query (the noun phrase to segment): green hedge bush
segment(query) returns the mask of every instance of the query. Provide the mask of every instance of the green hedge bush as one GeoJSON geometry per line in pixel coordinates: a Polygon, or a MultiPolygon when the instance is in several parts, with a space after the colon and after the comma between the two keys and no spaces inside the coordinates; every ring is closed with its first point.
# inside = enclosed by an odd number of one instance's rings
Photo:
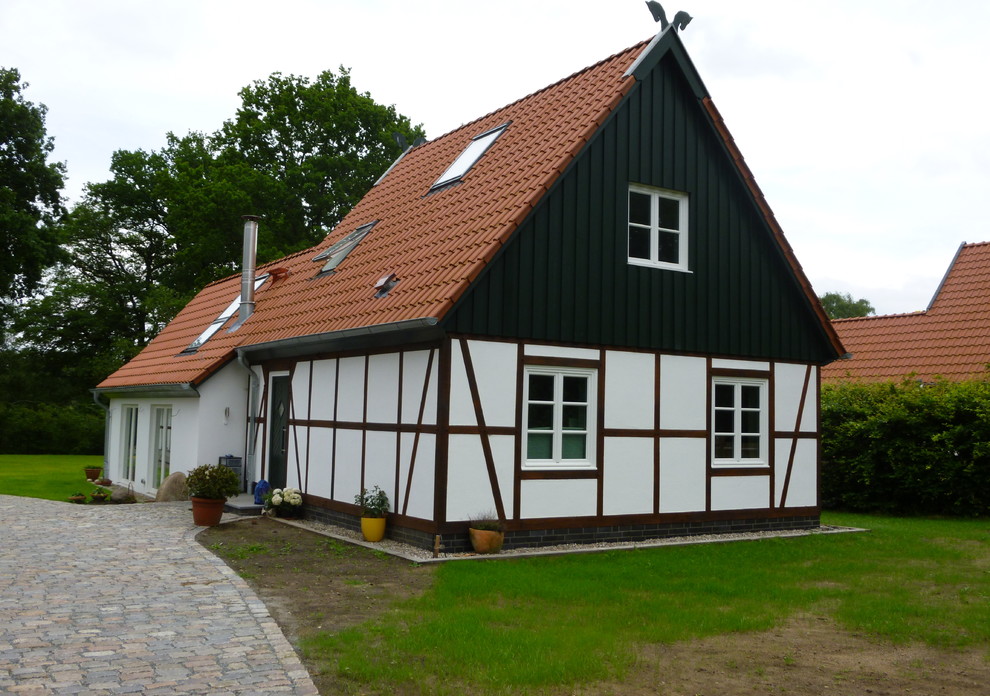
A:
{"type": "Polygon", "coordinates": [[[953,382],[939,381],[930,385],[907,380],[899,384],[827,384],[822,387],[822,450],[821,501],[824,508],[904,514],[990,515],[990,381],[953,382]]]}
{"type": "Polygon", "coordinates": [[[0,454],[102,454],[104,442],[104,411],[94,404],[90,405],[69,403],[64,405],[45,403],[17,402],[13,403],[0,403],[0,454]]]}

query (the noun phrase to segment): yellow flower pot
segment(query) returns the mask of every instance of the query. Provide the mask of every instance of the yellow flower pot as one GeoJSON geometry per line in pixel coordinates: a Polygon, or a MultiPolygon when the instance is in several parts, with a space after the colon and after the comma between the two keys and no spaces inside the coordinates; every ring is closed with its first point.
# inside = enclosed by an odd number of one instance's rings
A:
{"type": "Polygon", "coordinates": [[[361,528],[362,534],[365,540],[371,542],[379,542],[385,537],[386,517],[375,518],[361,517],[361,528]]]}

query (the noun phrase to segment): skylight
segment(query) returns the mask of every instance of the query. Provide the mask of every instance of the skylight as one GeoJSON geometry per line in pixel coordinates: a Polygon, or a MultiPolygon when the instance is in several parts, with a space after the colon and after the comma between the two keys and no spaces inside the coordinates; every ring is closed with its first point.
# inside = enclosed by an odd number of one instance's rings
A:
{"type": "MultiPolygon", "coordinates": [[[[189,354],[194,353],[205,343],[220,330],[223,326],[238,310],[241,303],[241,296],[239,294],[204,331],[185,349],[180,354],[189,354]]],[[[256,278],[254,286],[256,291],[262,286],[269,277],[267,273],[256,278]]],[[[240,323],[236,323],[231,329],[232,331],[239,327],[240,323]]]]}
{"type": "Polygon", "coordinates": [[[339,241],[313,258],[313,261],[318,261],[327,260],[320,273],[328,273],[334,270],[355,247],[359,244],[378,221],[375,221],[359,227],[339,241]]]}
{"type": "Polygon", "coordinates": [[[473,166],[491,146],[500,135],[505,131],[509,124],[506,123],[473,138],[467,147],[432,186],[430,190],[438,188],[462,179],[473,166]]]}

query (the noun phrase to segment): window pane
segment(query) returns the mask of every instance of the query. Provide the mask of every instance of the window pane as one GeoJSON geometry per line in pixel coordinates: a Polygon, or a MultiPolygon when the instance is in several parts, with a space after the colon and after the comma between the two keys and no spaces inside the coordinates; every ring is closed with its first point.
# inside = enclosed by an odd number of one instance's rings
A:
{"type": "Polygon", "coordinates": [[[729,458],[734,458],[733,436],[729,435],[727,436],[716,436],[714,440],[715,448],[715,457],[720,459],[729,458]]]}
{"type": "Polygon", "coordinates": [[[579,435],[575,434],[564,434],[562,442],[562,459],[586,459],[586,436],[583,434],[579,435]]]}
{"type": "Polygon", "coordinates": [[[760,408],[760,387],[753,385],[741,385],[742,397],[742,407],[747,408],[760,408]]]}
{"type": "Polygon", "coordinates": [[[743,411],[741,414],[741,432],[749,434],[759,434],[760,430],[760,415],[759,411],[743,411]]]}
{"type": "Polygon", "coordinates": [[[549,375],[531,374],[529,380],[529,401],[554,401],[554,375],[549,375]]]}
{"type": "Polygon", "coordinates": [[[715,384],[715,405],[718,407],[734,407],[734,387],[730,384],[715,384]]]}
{"type": "Polygon", "coordinates": [[[650,233],[649,229],[630,226],[629,231],[629,257],[632,258],[650,259],[650,233]]]}
{"type": "Polygon", "coordinates": [[[660,215],[659,222],[660,227],[671,229],[680,229],[679,215],[680,207],[680,202],[674,199],[659,197],[659,211],[660,215]]]}
{"type": "Polygon", "coordinates": [[[584,406],[563,406],[563,428],[566,430],[586,430],[587,426],[587,408],[584,406]]]}
{"type": "Polygon", "coordinates": [[[651,198],[649,195],[636,192],[630,192],[629,205],[629,221],[635,223],[646,225],[650,225],[650,202],[651,198]]]}
{"type": "Polygon", "coordinates": [[[548,404],[530,404],[528,414],[528,429],[533,430],[551,430],[553,426],[553,406],[548,404]]]}
{"type": "Polygon", "coordinates": [[[588,381],[587,377],[564,376],[563,381],[563,401],[573,403],[587,403],[588,381]]]}
{"type": "Polygon", "coordinates": [[[734,411],[720,411],[715,411],[715,432],[720,433],[734,433],[734,411]]]}
{"type": "Polygon", "coordinates": [[[527,440],[527,459],[552,459],[552,434],[529,434],[527,440]]]}
{"type": "Polygon", "coordinates": [[[741,439],[741,457],[749,459],[760,457],[760,440],[759,436],[743,436],[741,439]]]}
{"type": "Polygon", "coordinates": [[[659,243],[658,258],[659,262],[674,263],[679,263],[679,234],[675,233],[659,231],[659,243]]]}

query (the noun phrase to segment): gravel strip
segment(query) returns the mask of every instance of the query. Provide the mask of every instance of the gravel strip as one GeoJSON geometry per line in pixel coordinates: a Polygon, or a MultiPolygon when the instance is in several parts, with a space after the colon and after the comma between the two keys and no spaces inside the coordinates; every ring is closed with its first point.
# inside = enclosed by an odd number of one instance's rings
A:
{"type": "Polygon", "coordinates": [[[633,542],[604,542],[504,549],[501,553],[493,555],[482,555],[471,553],[441,553],[435,558],[432,551],[386,538],[377,543],[365,542],[360,532],[335,525],[308,520],[288,520],[276,518],[279,522],[399,557],[417,563],[430,563],[460,560],[492,560],[502,558],[530,557],[636,549],[756,540],[770,538],[783,538],[869,531],[860,528],[823,525],[817,528],[798,530],[760,531],[739,533],[709,534],[656,538],[633,542]]]}

